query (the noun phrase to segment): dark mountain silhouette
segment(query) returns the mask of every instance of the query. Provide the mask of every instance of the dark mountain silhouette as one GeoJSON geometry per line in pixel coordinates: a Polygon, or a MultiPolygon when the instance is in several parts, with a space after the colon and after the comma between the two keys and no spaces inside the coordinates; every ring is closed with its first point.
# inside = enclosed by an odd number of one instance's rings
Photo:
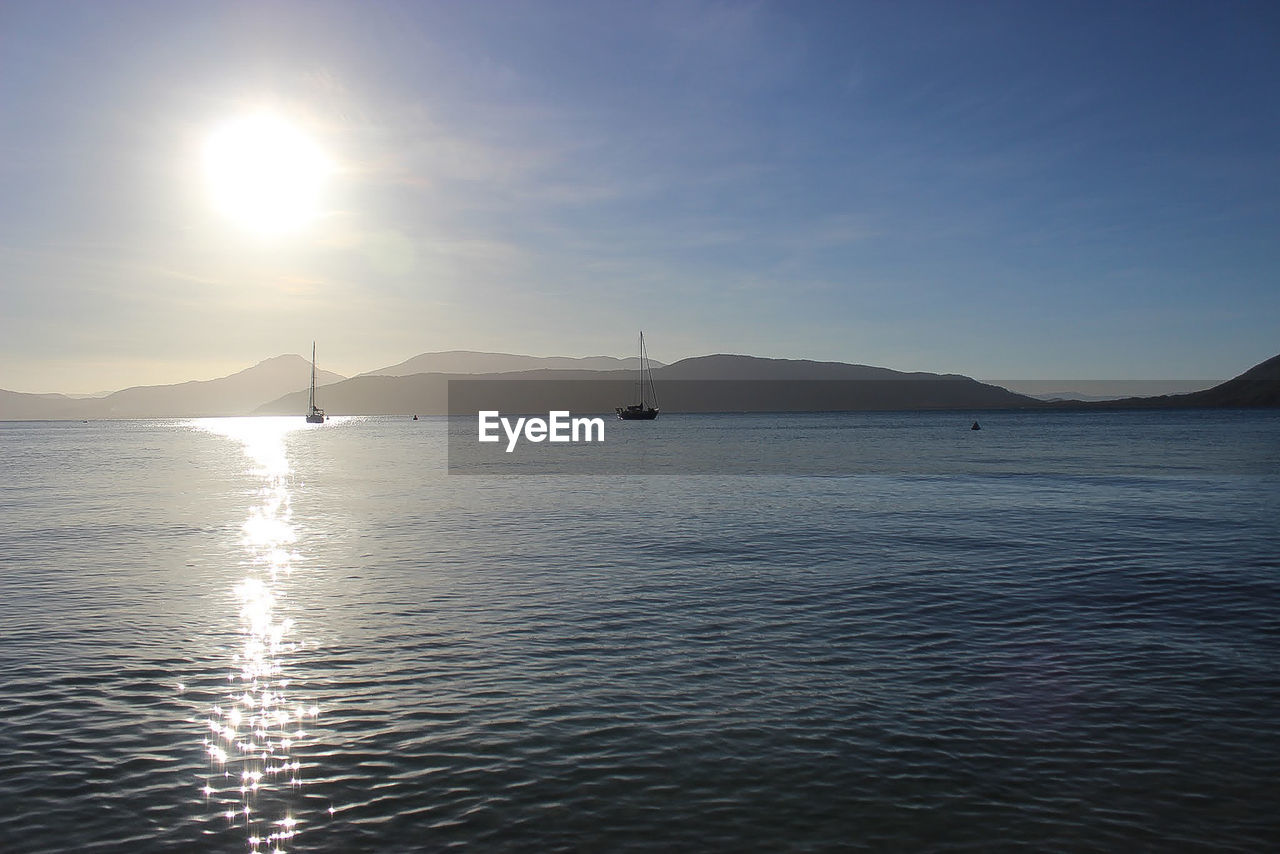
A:
{"type": "MultiPolygon", "coordinates": [[[[422,373],[402,377],[361,375],[326,387],[322,402],[328,414],[418,414],[422,415],[447,414],[449,406],[449,384],[450,380],[493,383],[570,382],[602,386],[611,382],[629,387],[634,385],[634,373],[622,371],[563,371],[538,370],[491,374],[422,373]]],[[[263,415],[289,414],[295,411],[300,400],[305,410],[307,395],[306,390],[284,396],[260,407],[252,414],[263,415]]]]}
{"type": "Polygon", "coordinates": [[[20,393],[0,389],[0,420],[59,420],[79,418],[82,405],[85,401],[62,395],[20,393]]]}
{"type": "Polygon", "coordinates": [[[1039,380],[1013,380],[985,379],[981,381],[1046,401],[1102,401],[1136,397],[1150,397],[1198,392],[1220,384],[1222,380],[1039,380]]]}
{"type": "Polygon", "coordinates": [[[476,374],[512,372],[544,369],[563,370],[635,370],[639,365],[639,357],[621,358],[606,356],[582,357],[545,357],[472,351],[445,351],[420,354],[396,365],[364,372],[358,376],[405,376],[422,373],[476,374]]]}
{"type": "MultiPolygon", "coordinates": [[[[1036,408],[1042,402],[958,375],[907,373],[863,365],[722,355],[686,359],[653,371],[660,406],[665,412],[801,411],[1036,408]]],[[[326,388],[323,404],[331,414],[437,414],[474,412],[481,407],[511,412],[533,412],[564,409],[579,413],[612,413],[614,407],[631,401],[635,393],[635,371],[573,371],[539,370],[478,375],[435,373],[398,377],[359,376],[326,388]],[[449,380],[465,381],[455,385],[451,401],[449,380]]],[[[259,409],[257,414],[287,414],[305,404],[305,393],[290,394],[259,409]]]]}
{"type": "MultiPolygon", "coordinates": [[[[118,391],[101,398],[77,399],[61,396],[54,398],[5,392],[0,393],[0,419],[114,419],[243,415],[251,413],[262,404],[294,390],[303,389],[304,405],[298,412],[304,412],[306,392],[310,384],[311,363],[299,355],[284,355],[265,360],[252,367],[226,377],[171,385],[134,387],[118,391]]],[[[328,384],[344,379],[339,374],[320,370],[317,382],[328,384]]]]}
{"type": "MultiPolygon", "coordinates": [[[[667,412],[896,410],[945,409],[1117,409],[1273,407],[1280,406],[1280,355],[1212,388],[1193,393],[1101,401],[1044,401],[956,374],[908,373],[874,366],[719,354],[687,359],[652,370],[661,409],[667,412]]],[[[559,407],[580,413],[611,413],[614,406],[634,401],[635,371],[569,371],[539,370],[491,374],[431,373],[399,377],[357,377],[326,388],[325,406],[333,414],[446,414],[449,410],[449,380],[471,381],[455,386],[452,404],[455,413],[490,407],[510,412],[537,412],[559,407]]],[[[299,392],[261,407],[258,414],[289,414],[305,406],[305,392],[299,392]]]]}
{"type": "Polygon", "coordinates": [[[885,368],[837,362],[767,358],[741,355],[716,354],[685,359],[664,367],[654,369],[654,376],[675,380],[745,380],[756,381],[779,380],[851,380],[968,379],[954,374],[908,373],[885,368]]]}
{"type": "Polygon", "coordinates": [[[1190,393],[1149,397],[1135,397],[1087,403],[1073,402],[1058,402],[1057,407],[1100,409],[1214,408],[1280,408],[1280,354],[1260,363],[1238,376],[1205,390],[1190,393]]]}
{"type": "MultiPolygon", "coordinates": [[[[653,370],[661,408],[667,412],[750,411],[827,411],[881,409],[1119,409],[1280,407],[1280,356],[1273,357],[1232,379],[1208,389],[1191,393],[1101,401],[1042,401],[960,375],[900,372],[874,366],[719,354],[682,360],[653,370]]],[[[607,412],[634,397],[636,370],[543,369],[508,372],[432,372],[398,376],[364,375],[345,380],[333,372],[320,371],[321,405],[332,414],[443,414],[449,410],[449,380],[472,380],[455,388],[455,412],[488,399],[501,405],[484,407],[529,412],[563,407],[580,413],[607,412]],[[493,384],[476,392],[477,382],[493,384]]],[[[96,398],[0,391],[0,420],[180,417],[261,414],[299,414],[305,411],[311,364],[299,355],[272,358],[228,377],[163,386],[134,387],[96,398]]],[[[426,354],[422,356],[480,356],[558,364],[558,359],[458,352],[451,354],[426,354]]],[[[570,363],[599,364],[593,359],[566,359],[570,363]]]]}

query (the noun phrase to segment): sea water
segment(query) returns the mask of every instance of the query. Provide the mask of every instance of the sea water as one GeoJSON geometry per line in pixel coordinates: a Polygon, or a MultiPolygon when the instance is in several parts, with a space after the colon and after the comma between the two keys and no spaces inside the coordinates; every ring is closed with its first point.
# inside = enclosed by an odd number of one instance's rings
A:
{"type": "Polygon", "coordinates": [[[650,442],[679,458],[667,475],[549,475],[518,459],[482,475],[449,474],[445,424],[432,419],[288,419],[0,424],[0,848],[7,850],[415,851],[420,850],[878,850],[1038,848],[1264,850],[1280,836],[1280,412],[666,416],[655,422],[609,423],[607,442],[650,442]],[[732,459],[736,442],[742,453],[791,449],[769,476],[736,476],[695,462],[732,459]],[[835,446],[860,466],[802,466],[835,446]]]}

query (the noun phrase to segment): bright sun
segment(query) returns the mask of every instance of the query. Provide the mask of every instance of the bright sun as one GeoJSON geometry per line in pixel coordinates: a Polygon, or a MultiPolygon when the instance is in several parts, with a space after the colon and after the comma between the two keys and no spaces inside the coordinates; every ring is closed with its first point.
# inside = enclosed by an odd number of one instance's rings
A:
{"type": "Polygon", "coordinates": [[[257,113],[230,121],[217,128],[206,140],[204,151],[205,175],[215,206],[239,226],[260,235],[275,235],[296,231],[309,223],[318,214],[321,192],[331,170],[330,162],[316,144],[295,126],[270,113],[257,113]]]}

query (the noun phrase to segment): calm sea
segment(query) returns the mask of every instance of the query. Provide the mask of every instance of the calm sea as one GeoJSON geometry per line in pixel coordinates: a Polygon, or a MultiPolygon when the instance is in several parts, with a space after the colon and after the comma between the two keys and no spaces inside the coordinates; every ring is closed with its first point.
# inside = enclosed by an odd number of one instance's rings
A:
{"type": "Polygon", "coordinates": [[[690,459],[734,441],[874,443],[878,467],[866,474],[588,476],[447,474],[444,422],[351,418],[309,428],[300,419],[0,424],[0,849],[15,851],[620,851],[1112,849],[1261,851],[1280,841],[1280,412],[983,414],[980,433],[961,414],[665,417],[655,423],[609,424],[610,438],[668,433],[690,459]]]}

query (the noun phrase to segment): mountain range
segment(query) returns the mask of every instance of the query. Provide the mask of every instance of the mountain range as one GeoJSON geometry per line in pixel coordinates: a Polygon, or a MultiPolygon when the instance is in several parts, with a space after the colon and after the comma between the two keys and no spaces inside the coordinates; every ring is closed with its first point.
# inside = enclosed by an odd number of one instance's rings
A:
{"type": "MultiPolygon", "coordinates": [[[[301,388],[307,390],[310,383],[311,362],[298,355],[282,355],[262,361],[254,366],[225,377],[167,385],[131,387],[99,397],[84,398],[61,395],[27,394],[0,390],[0,420],[127,419],[174,417],[230,416],[250,414],[265,402],[301,388]]],[[[343,376],[327,371],[317,371],[317,383],[327,384],[343,380],[343,376]]]]}
{"type": "MultiPolygon", "coordinates": [[[[621,358],[606,356],[584,357],[544,357],[472,351],[446,351],[421,354],[398,364],[365,372],[359,376],[405,376],[423,373],[441,373],[464,374],[497,373],[545,369],[554,370],[588,370],[597,371],[620,370],[636,370],[639,366],[639,357],[621,358]]],[[[650,365],[657,367],[663,364],[650,359],[650,365]]]]}
{"type": "MultiPolygon", "coordinates": [[[[1274,357],[1219,385],[1194,393],[1102,401],[1045,401],[956,374],[910,373],[866,365],[719,354],[681,360],[665,366],[654,363],[653,374],[664,411],[804,411],[878,409],[1089,409],[1215,407],[1280,407],[1280,356],[1274,357]]],[[[349,378],[327,371],[319,371],[320,403],[330,414],[442,414],[449,411],[449,381],[472,380],[455,386],[455,412],[488,401],[507,411],[544,411],[544,403],[582,413],[609,412],[634,396],[637,359],[546,357],[464,351],[423,354],[407,361],[349,378]]],[[[133,387],[95,398],[50,394],[27,394],[0,390],[0,420],[118,419],[266,414],[293,415],[306,411],[311,364],[299,355],[278,356],[227,377],[169,385],[133,387]]]]}
{"type": "MultiPolygon", "coordinates": [[[[686,359],[652,370],[663,410],[670,412],[779,411],[933,409],[993,409],[1038,407],[1040,401],[959,375],[904,372],[864,365],[719,354],[686,359]]],[[[633,371],[540,370],[485,374],[423,373],[400,377],[361,375],[325,388],[324,405],[331,413],[436,415],[492,409],[525,413],[563,409],[582,414],[611,413],[616,406],[634,401],[637,374],[633,371]]],[[[297,392],[258,408],[256,414],[289,414],[306,407],[306,392],[297,392]]]]}

